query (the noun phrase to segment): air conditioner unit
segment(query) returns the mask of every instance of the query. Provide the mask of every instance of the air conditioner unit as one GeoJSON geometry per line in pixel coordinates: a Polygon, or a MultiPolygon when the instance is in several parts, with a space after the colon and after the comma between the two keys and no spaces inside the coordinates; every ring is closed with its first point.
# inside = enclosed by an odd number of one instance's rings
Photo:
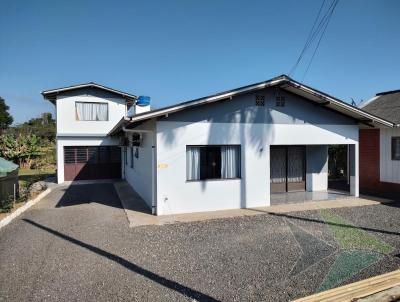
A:
{"type": "Polygon", "coordinates": [[[138,133],[133,133],[131,139],[130,144],[131,142],[131,146],[140,146],[142,141],[142,135],[138,133]]]}

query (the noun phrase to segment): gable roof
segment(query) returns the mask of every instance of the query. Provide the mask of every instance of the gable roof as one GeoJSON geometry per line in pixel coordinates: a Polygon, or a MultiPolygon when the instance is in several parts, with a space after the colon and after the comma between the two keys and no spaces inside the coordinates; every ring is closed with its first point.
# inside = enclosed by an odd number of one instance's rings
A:
{"type": "MultiPolygon", "coordinates": [[[[370,125],[377,123],[389,127],[394,127],[393,123],[375,115],[367,112],[357,107],[351,105],[329,95],[310,87],[300,83],[292,79],[286,75],[282,75],[272,79],[226,91],[212,95],[184,102],[158,109],[138,114],[128,118],[126,124],[144,121],[153,118],[164,116],[172,113],[207,104],[231,98],[237,95],[259,90],[264,88],[277,86],[281,88],[310,100],[320,105],[331,109],[353,118],[362,123],[370,125]]],[[[113,134],[119,130],[115,128],[108,134],[113,134]]]]}
{"type": "Polygon", "coordinates": [[[360,106],[362,109],[372,114],[378,115],[385,119],[389,120],[393,122],[398,125],[400,124],[400,90],[394,90],[396,91],[391,91],[379,93],[376,94],[376,96],[362,104],[360,106]]]}
{"type": "Polygon", "coordinates": [[[92,82],[88,82],[90,83],[85,83],[59,88],[47,90],[42,91],[41,93],[45,99],[49,100],[50,102],[54,103],[60,93],[76,90],[84,88],[95,88],[110,92],[119,95],[124,98],[128,101],[134,102],[137,98],[137,96],[111,88],[92,82]]]}

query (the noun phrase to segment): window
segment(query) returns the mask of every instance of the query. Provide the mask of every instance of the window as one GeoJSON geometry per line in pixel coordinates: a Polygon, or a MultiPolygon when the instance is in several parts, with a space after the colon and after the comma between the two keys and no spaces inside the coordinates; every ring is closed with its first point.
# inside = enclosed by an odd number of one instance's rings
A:
{"type": "Polygon", "coordinates": [[[131,147],[130,150],[130,167],[133,168],[134,168],[134,156],[133,147],[131,147]]]}
{"type": "Polygon", "coordinates": [[[240,146],[236,145],[214,146],[187,146],[186,152],[187,166],[187,180],[191,181],[195,180],[216,179],[229,179],[240,178],[240,146]]]}
{"type": "Polygon", "coordinates": [[[285,105],[285,97],[283,96],[276,96],[276,106],[279,107],[284,107],[285,105]]]}
{"type": "Polygon", "coordinates": [[[76,120],[81,121],[107,121],[108,119],[108,104],[106,103],[81,102],[76,102],[75,104],[76,108],[76,120]]]}
{"type": "Polygon", "coordinates": [[[392,137],[392,160],[400,160],[400,137],[392,137]]]}
{"type": "Polygon", "coordinates": [[[121,155],[120,148],[116,146],[64,146],[64,164],[102,164],[117,163],[121,163],[121,155]]]}

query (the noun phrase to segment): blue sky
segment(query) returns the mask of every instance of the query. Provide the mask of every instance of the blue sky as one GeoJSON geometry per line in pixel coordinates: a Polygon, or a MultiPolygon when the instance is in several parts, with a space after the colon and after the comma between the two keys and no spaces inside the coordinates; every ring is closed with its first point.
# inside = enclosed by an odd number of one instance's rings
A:
{"type": "MultiPolygon", "coordinates": [[[[54,111],[53,106],[42,99],[41,90],[92,81],[138,95],[151,95],[153,107],[159,107],[264,80],[288,72],[296,60],[304,44],[322,2],[316,0],[264,1],[224,1],[220,0],[200,1],[189,0],[169,1],[35,1],[1,0],[0,19],[0,94],[9,105],[16,122],[22,122],[45,111],[54,111]]],[[[311,67],[304,81],[308,85],[333,95],[345,101],[366,99],[378,92],[400,88],[400,0],[341,0],[337,7],[311,67]]],[[[302,64],[292,78],[301,80],[306,64],[302,64]]]]}

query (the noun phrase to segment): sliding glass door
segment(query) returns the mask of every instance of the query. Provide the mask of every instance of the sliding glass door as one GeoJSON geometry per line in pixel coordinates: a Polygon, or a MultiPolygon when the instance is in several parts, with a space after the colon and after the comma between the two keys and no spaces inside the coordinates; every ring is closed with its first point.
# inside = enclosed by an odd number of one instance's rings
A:
{"type": "Polygon", "coordinates": [[[270,159],[270,179],[271,193],[298,191],[305,191],[305,146],[271,146],[270,159]]]}

